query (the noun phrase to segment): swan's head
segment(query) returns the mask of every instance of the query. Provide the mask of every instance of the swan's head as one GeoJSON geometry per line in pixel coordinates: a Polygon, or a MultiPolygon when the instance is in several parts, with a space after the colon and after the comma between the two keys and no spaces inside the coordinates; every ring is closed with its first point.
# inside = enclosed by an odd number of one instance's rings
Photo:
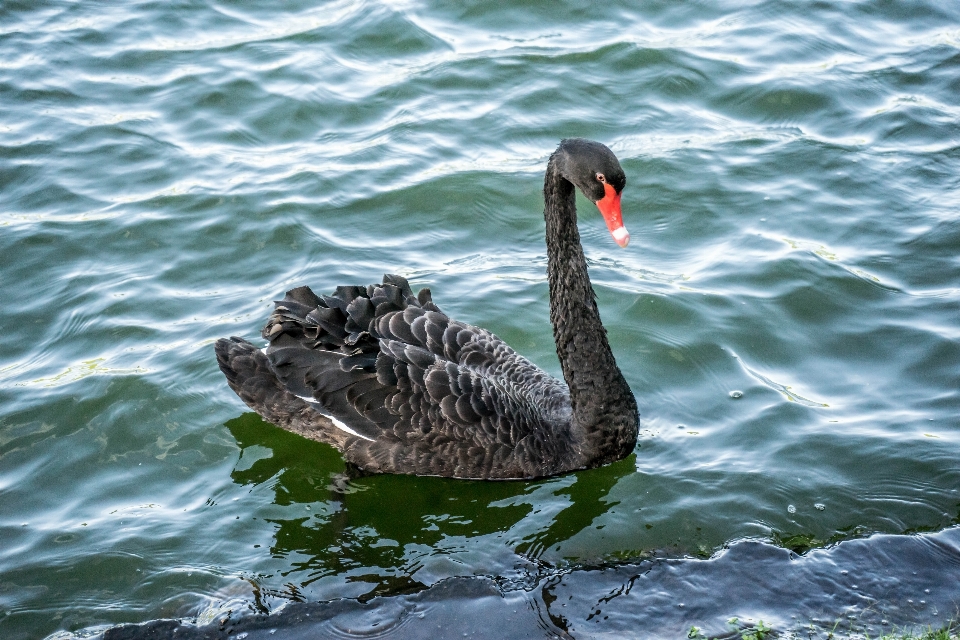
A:
{"type": "Polygon", "coordinates": [[[561,174],[578,188],[588,198],[596,204],[601,213],[612,236],[619,246],[626,247],[631,237],[623,224],[620,204],[621,194],[626,182],[626,178],[617,158],[609,148],[598,142],[578,138],[563,140],[558,148],[561,174]]]}

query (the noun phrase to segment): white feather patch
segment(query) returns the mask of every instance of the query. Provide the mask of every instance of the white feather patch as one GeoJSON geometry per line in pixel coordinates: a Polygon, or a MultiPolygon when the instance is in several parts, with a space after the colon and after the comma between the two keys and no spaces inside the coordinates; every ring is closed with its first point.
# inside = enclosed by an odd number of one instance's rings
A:
{"type": "Polygon", "coordinates": [[[331,420],[334,425],[340,430],[368,441],[373,441],[373,439],[365,436],[357,432],[337,418],[319,410],[320,405],[314,398],[305,396],[296,396],[300,399],[311,404],[319,413],[331,420]]]}

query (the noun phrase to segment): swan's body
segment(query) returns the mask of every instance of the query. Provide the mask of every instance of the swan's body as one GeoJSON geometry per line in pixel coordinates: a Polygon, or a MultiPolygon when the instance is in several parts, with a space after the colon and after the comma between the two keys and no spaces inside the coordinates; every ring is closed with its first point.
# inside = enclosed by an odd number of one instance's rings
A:
{"type": "Polygon", "coordinates": [[[382,283],[363,287],[339,287],[332,296],[317,297],[307,286],[292,290],[277,304],[262,333],[270,344],[264,352],[240,338],[220,339],[216,346],[217,360],[229,383],[242,400],[270,422],[311,439],[328,443],[342,451],[347,461],[365,471],[485,479],[521,479],[553,475],[612,462],[628,455],[637,443],[638,417],[636,401],[613,358],[597,309],[576,224],[575,185],[599,206],[616,241],[624,246],[629,237],[621,222],[619,200],[626,179],[614,155],[603,144],[582,140],[564,140],[549,161],[544,186],[549,285],[554,336],[566,384],[549,376],[490,332],[451,319],[434,306],[428,289],[415,296],[404,278],[387,275],[382,283]]]}

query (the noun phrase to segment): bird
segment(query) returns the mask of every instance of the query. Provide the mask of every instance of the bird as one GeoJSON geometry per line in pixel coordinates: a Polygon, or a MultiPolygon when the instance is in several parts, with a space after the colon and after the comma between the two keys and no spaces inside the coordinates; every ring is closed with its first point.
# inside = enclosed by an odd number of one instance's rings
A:
{"type": "Polygon", "coordinates": [[[615,242],[624,248],[629,241],[619,202],[627,179],[616,156],[607,146],[589,139],[563,139],[548,161],[543,185],[551,324],[564,381],[556,379],[487,330],[451,318],[434,303],[428,287],[414,294],[406,278],[387,274],[379,284],[337,287],[331,295],[316,295],[307,285],[292,289],[275,306],[261,333],[269,345],[263,349],[237,336],[219,339],[214,347],[218,363],[234,393],[267,421],[306,438],[330,444],[341,452],[349,468],[363,474],[406,474],[481,480],[528,480],[602,466],[630,455],[637,444],[639,415],[636,399],[615,361],[600,317],[577,225],[575,188],[596,204],[615,242]]]}

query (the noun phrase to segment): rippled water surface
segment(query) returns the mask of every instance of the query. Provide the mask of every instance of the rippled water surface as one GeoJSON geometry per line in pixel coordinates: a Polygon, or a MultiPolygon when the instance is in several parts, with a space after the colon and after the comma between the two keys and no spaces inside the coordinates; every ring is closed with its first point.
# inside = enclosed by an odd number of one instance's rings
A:
{"type": "Polygon", "coordinates": [[[220,610],[275,610],[285,603],[418,591],[452,577],[487,576],[506,589],[537,583],[550,571],[663,555],[707,557],[739,539],[765,540],[799,552],[867,534],[937,530],[959,523],[960,481],[960,4],[927,1],[554,3],[288,2],[259,5],[211,0],[113,3],[5,0],[0,6],[0,514],[0,636],[17,639],[168,616],[210,619],[220,610]],[[400,272],[455,318],[491,329],[550,372],[560,374],[549,325],[541,194],[543,167],[560,138],[600,139],[617,153],[629,178],[622,205],[633,242],[621,250],[581,197],[581,233],[610,341],[641,408],[641,433],[635,456],[601,469],[530,483],[479,483],[399,476],[340,481],[343,463],[336,451],[266,425],[231,393],[215,363],[211,343],[226,335],[256,338],[275,298],[305,282],[322,292],[400,272]]]}

